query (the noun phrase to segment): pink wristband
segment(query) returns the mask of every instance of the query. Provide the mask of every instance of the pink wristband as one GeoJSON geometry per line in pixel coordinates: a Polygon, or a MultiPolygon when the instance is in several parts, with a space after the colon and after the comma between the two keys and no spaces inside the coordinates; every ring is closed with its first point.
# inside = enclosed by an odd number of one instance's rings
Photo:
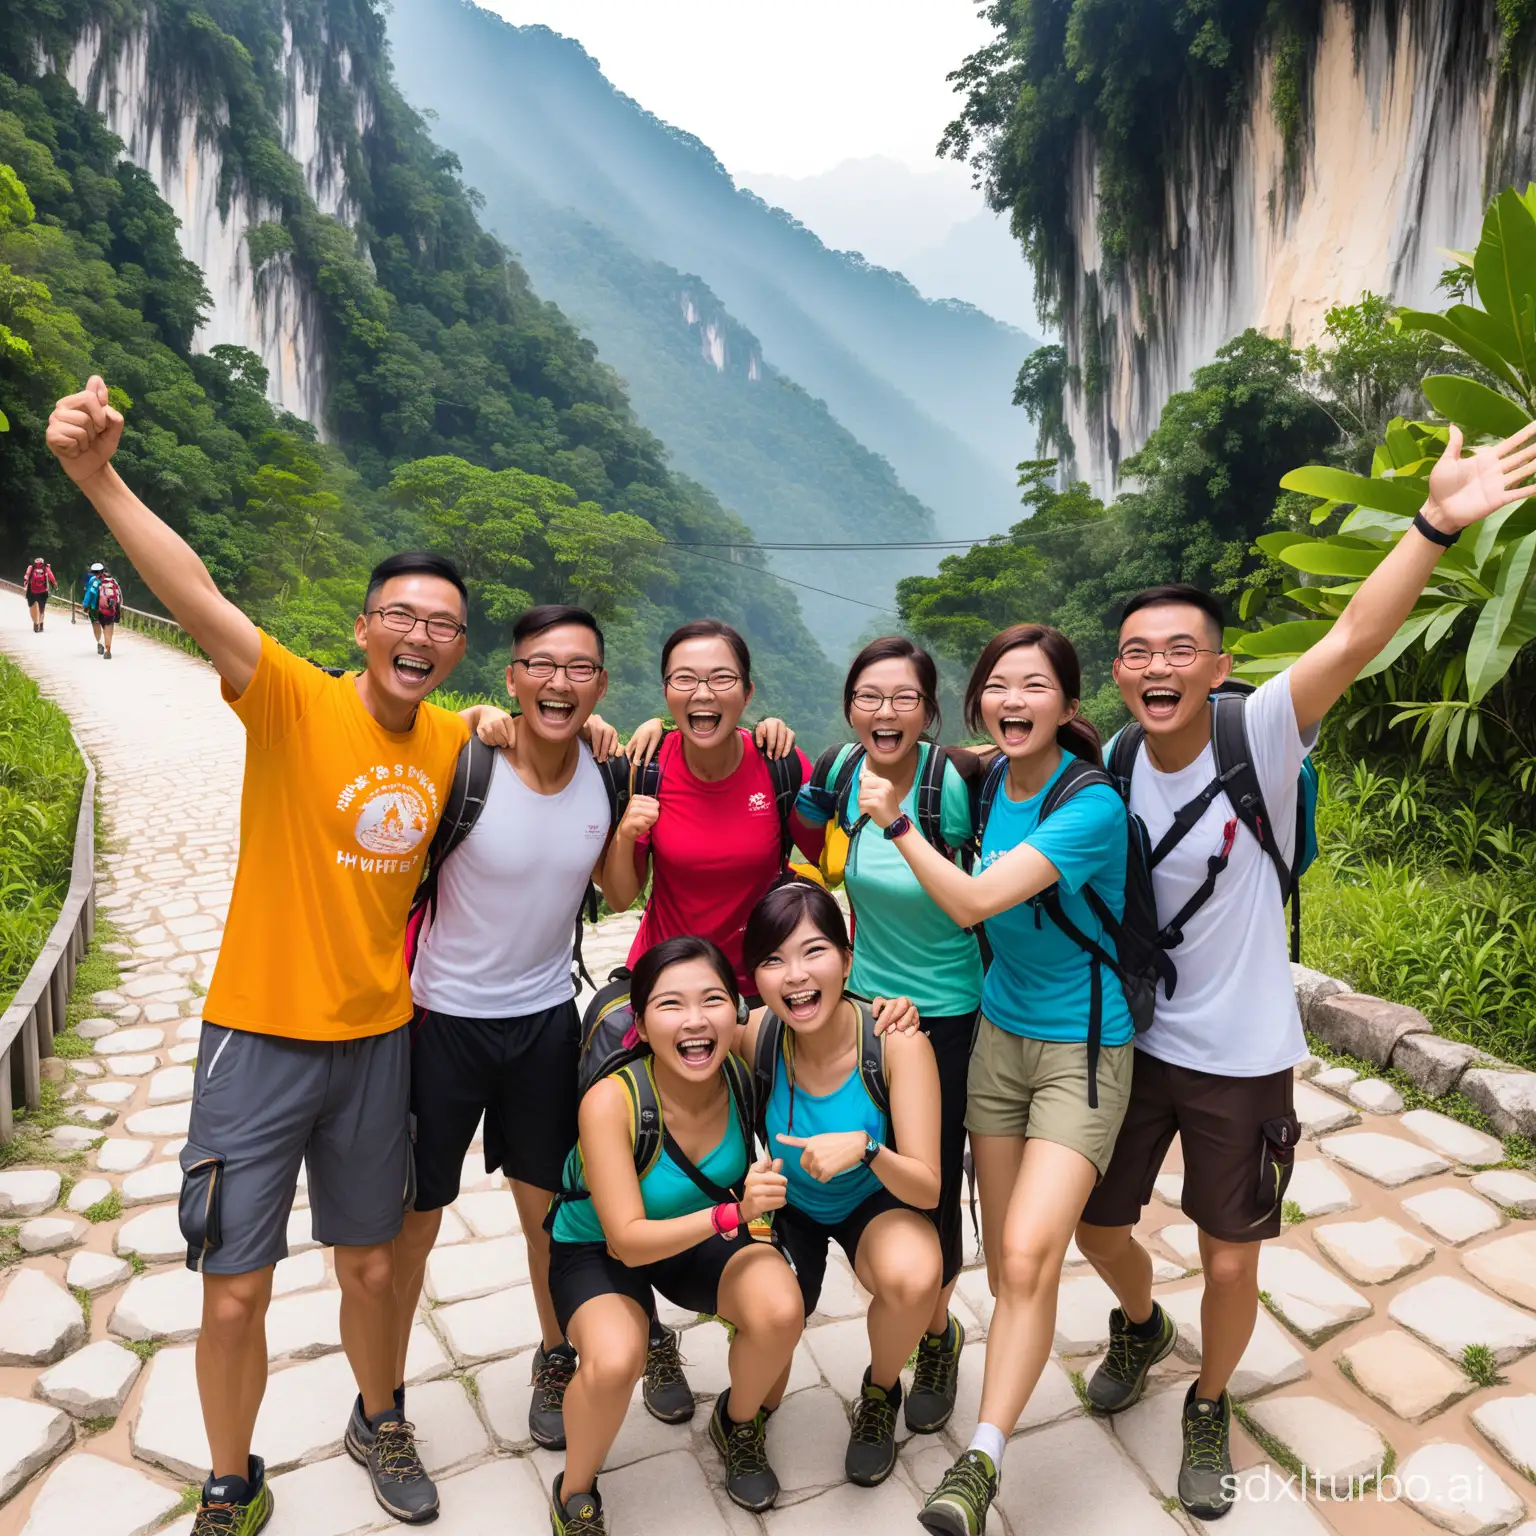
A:
{"type": "Polygon", "coordinates": [[[734,1233],[741,1224],[740,1206],[736,1202],[724,1202],[713,1208],[712,1221],[717,1234],[723,1236],[734,1233]]]}

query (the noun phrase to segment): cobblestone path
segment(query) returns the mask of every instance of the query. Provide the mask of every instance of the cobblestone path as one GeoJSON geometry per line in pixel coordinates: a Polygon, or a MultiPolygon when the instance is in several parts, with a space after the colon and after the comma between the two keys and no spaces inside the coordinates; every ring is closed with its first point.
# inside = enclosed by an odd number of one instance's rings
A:
{"type": "MultiPolygon", "coordinates": [[[[0,1276],[0,1536],[124,1536],[191,1525],[174,1511],[207,1464],[192,1368],[200,1283],[181,1263],[175,1157],[186,1129],[201,997],[217,955],[235,857],[242,738],[208,667],[154,641],[123,632],[110,666],[96,659],[88,630],[51,615],[46,635],[32,636],[19,598],[0,602],[0,643],[66,708],[97,763],[106,837],[100,907],[118,928],[121,985],[95,998],[92,1057],[71,1063],[68,1089],[80,1124],[53,1133],[61,1151],[82,1150],[85,1165],[0,1170],[0,1225],[18,1227],[25,1258],[0,1276]],[[90,1223],[82,1213],[117,1192],[121,1217],[90,1223]],[[61,1203],[60,1171],[76,1180],[61,1203]]],[[[1224,1536],[1316,1536],[1320,1533],[1536,1532],[1526,1515],[1536,1492],[1536,1178],[1479,1167],[1500,1160],[1499,1143],[1428,1112],[1402,1114],[1386,1084],[1355,1083],[1308,1062],[1296,1095],[1308,1136],[1291,1191],[1299,1220],[1265,1252],[1261,1276],[1267,1308],[1233,1387],[1249,1425],[1234,1432],[1245,1495],[1223,1525],[1224,1536]],[[1340,1487],[1383,1466],[1390,1470],[1377,1489],[1329,1503],[1291,1480],[1296,1462],[1340,1487]],[[1459,1363],[1466,1345],[1485,1345],[1498,1383],[1478,1388],[1459,1363]]],[[[990,1296],[973,1247],[954,1305],[968,1332],[959,1408],[945,1436],[908,1441],[896,1476],[875,1492],[842,1484],[847,1409],[866,1360],[861,1290],[836,1255],[769,1444],[784,1490],[779,1507],[759,1521],[725,1501],[702,1410],[688,1427],[662,1427],[634,1406],[602,1481],[616,1536],[864,1536],[916,1530],[915,1508],[974,1425],[990,1296]]],[[[529,1358],[538,1333],[513,1198],[472,1156],[431,1266],[410,1364],[410,1410],[442,1492],[442,1536],[547,1531],[544,1493],[558,1463],[526,1440],[529,1358]]],[[[1194,1228],[1181,1215],[1176,1147],[1143,1225],[1158,1259],[1158,1295],[1181,1326],[1180,1346],[1142,1405],[1111,1424],[1084,1414],[1073,1384],[1105,1346],[1110,1294],[1071,1250],[1062,1276],[1057,1351],[1010,1447],[993,1536],[1156,1536],[1194,1527],[1167,1506],[1176,1475],[1178,1410],[1198,1352],[1201,1282],[1194,1228]]],[[[390,1528],[340,1444],[353,1387],[339,1341],[337,1293],[327,1253],[313,1245],[301,1189],[267,1330],[273,1371],[256,1439],[274,1477],[274,1536],[332,1536],[390,1528]]],[[[680,1315],[691,1382],[703,1398],[725,1385],[724,1330],[680,1315]]],[[[634,920],[608,921],[587,945],[594,975],[623,958],[634,920]]]]}

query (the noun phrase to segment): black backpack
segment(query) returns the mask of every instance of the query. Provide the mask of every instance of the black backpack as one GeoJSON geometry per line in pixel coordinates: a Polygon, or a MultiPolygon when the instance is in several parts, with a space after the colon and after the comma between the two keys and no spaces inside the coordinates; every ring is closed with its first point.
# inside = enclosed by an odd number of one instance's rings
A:
{"type": "MultiPolygon", "coordinates": [[[[1091,959],[1091,1004],[1087,1040],[1090,1108],[1098,1108],[1096,1073],[1101,1038],[1103,971],[1109,969],[1120,984],[1137,1034],[1151,1026],[1158,983],[1162,982],[1167,997],[1174,995],[1178,975],[1160,941],[1152,886],[1150,840],[1139,817],[1128,812],[1124,912],[1118,920],[1092,885],[1085,885],[1080,892],[1115,945],[1115,956],[1081,930],[1064,911],[1055,882],[1032,898],[1038,924],[1041,911],[1091,959]]],[[[1119,790],[1109,772],[1072,755],[1040,807],[1039,825],[1077,794],[1096,784],[1119,790]]],[[[1000,755],[992,764],[982,789],[977,835],[978,848],[994,802],[1007,773],[1008,759],[1000,755]]]]}
{"type": "MultiPolygon", "coordinates": [[[[788,1049],[787,1028],[783,1021],[770,1010],[765,1010],[758,1032],[753,1063],[754,1091],[758,1112],[757,1131],[769,1155],[774,1155],[766,1131],[766,1115],[780,1065],[792,1070],[788,1049]]],[[[846,995],[859,1007],[861,1024],[859,1074],[866,1093],[885,1120],[888,1131],[888,1144],[894,1142],[883,1038],[876,1032],[873,1012],[868,1002],[851,994],[846,995]]]]}

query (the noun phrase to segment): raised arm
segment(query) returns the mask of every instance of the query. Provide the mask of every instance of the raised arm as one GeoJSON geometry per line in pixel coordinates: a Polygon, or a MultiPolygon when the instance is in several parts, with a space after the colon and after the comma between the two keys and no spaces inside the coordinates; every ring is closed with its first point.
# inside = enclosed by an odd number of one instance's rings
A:
{"type": "MultiPolygon", "coordinates": [[[[1357,591],[1328,633],[1292,665],[1289,672],[1292,701],[1299,729],[1304,733],[1319,723],[1330,708],[1395,635],[1426,587],[1445,548],[1415,527],[1406,532],[1357,591]]],[[[1451,426],[1447,448],[1430,475],[1430,494],[1420,515],[1431,528],[1450,538],[1502,508],[1531,496],[1530,476],[1536,463],[1536,422],[1499,444],[1482,447],[1463,458],[1464,436],[1459,428],[1451,426]]]]}
{"type": "Polygon", "coordinates": [[[93,376],[83,391],[60,400],[51,415],[46,436],[47,445],[96,510],[151,591],[207,654],[224,680],[237,695],[249,686],[260,658],[261,640],[254,623],[221,593],[196,552],[129,489],[110,463],[122,436],[124,418],[108,401],[107,387],[99,376],[93,376]]]}

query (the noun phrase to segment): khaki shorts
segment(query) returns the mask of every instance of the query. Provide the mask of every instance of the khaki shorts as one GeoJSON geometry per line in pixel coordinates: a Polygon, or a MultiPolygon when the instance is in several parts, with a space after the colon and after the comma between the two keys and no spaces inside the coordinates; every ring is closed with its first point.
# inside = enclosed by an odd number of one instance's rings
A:
{"type": "Polygon", "coordinates": [[[1102,1048],[1097,1063],[1098,1108],[1088,1106],[1087,1050],[1083,1043],[1046,1041],[1010,1034],[982,1015],[969,1067],[966,1125],[971,1134],[1041,1139],[1071,1148],[1093,1163],[1100,1177],[1106,1172],[1129,1100],[1134,1052],[1132,1044],[1102,1048]]]}

